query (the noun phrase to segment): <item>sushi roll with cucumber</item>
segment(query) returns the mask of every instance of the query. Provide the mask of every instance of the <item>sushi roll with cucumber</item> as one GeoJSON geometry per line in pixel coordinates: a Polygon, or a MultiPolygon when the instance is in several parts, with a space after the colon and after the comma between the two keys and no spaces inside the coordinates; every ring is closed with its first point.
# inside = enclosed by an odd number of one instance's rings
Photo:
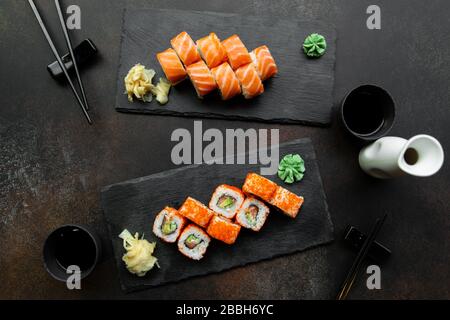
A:
{"type": "Polygon", "coordinates": [[[210,224],[208,225],[207,232],[211,237],[227,244],[234,244],[240,232],[241,226],[232,222],[228,219],[218,216],[214,216],[211,220],[210,224]]]}
{"type": "Polygon", "coordinates": [[[170,243],[174,243],[178,238],[186,222],[185,218],[180,215],[176,209],[169,207],[165,207],[156,217],[153,226],[153,233],[164,241],[170,243]]]}
{"type": "Polygon", "coordinates": [[[261,201],[257,199],[252,197],[247,197],[236,215],[236,222],[239,223],[242,227],[250,229],[254,231],[259,231],[263,226],[268,216],[269,212],[269,208],[261,201]]]}
{"type": "Polygon", "coordinates": [[[244,201],[245,197],[243,193],[239,188],[224,184],[217,187],[214,192],[209,203],[209,208],[218,214],[224,217],[229,219],[233,219],[236,214],[244,201]]]}
{"type": "Polygon", "coordinates": [[[209,245],[211,239],[202,229],[193,224],[187,226],[181,234],[178,241],[178,248],[181,253],[187,257],[194,260],[198,260],[202,259],[209,245]]]}

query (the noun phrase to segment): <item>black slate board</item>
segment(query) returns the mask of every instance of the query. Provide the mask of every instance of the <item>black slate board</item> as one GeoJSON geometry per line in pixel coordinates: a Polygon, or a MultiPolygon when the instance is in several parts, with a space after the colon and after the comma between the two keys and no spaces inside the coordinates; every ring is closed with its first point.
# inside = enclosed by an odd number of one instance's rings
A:
{"type": "Polygon", "coordinates": [[[236,14],[151,9],[147,10],[127,9],[124,14],[120,63],[118,74],[116,105],[116,111],[126,112],[247,120],[281,123],[299,123],[317,125],[326,125],[331,122],[332,94],[334,79],[335,45],[335,30],[328,25],[315,21],[299,21],[270,17],[243,16],[236,14]],[[240,97],[223,102],[216,92],[202,100],[198,99],[192,86],[188,80],[172,88],[168,105],[161,106],[155,101],[151,103],[134,102],[130,103],[124,93],[123,79],[131,67],[138,62],[156,70],[158,76],[164,76],[155,54],[170,47],[170,39],[182,31],[187,31],[195,40],[214,31],[223,40],[236,32],[250,50],[265,43],[269,47],[279,67],[279,76],[265,82],[265,94],[250,101],[240,97]],[[326,37],[328,45],[327,53],[321,59],[309,59],[301,52],[301,45],[305,37],[312,32],[318,32],[326,37]]]}
{"type": "Polygon", "coordinates": [[[302,139],[280,145],[280,156],[291,153],[300,153],[305,160],[307,171],[302,182],[287,187],[276,175],[267,177],[305,198],[305,202],[297,218],[293,219],[273,210],[261,231],[257,233],[243,228],[236,243],[232,247],[213,239],[204,258],[199,261],[192,261],[178,252],[176,244],[167,244],[155,237],[151,230],[154,218],[165,205],[179,206],[187,196],[191,196],[207,204],[215,186],[224,183],[241,187],[247,173],[252,171],[259,173],[260,165],[196,165],[175,169],[109,186],[104,188],[101,195],[102,205],[109,229],[122,287],[126,292],[164,284],[192,277],[214,273],[251,263],[299,251],[332,241],[333,237],[333,228],[328,209],[314,150],[309,139],[302,139]],[[154,269],[141,279],[127,271],[121,258],[124,252],[119,234],[125,227],[131,232],[145,233],[146,240],[158,242],[155,252],[162,269],[154,269]]]}

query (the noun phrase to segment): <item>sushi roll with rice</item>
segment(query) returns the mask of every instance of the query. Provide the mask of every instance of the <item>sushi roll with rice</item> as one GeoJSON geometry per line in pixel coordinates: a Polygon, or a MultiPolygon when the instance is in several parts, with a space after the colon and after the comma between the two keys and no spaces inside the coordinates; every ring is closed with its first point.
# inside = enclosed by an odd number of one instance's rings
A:
{"type": "Polygon", "coordinates": [[[214,192],[209,203],[209,208],[218,214],[224,217],[229,219],[233,219],[236,214],[244,201],[245,196],[240,189],[233,186],[223,184],[217,187],[214,192]]]}
{"type": "Polygon", "coordinates": [[[200,39],[196,41],[198,51],[203,59],[206,63],[209,68],[213,68],[219,65],[223,62],[227,60],[227,54],[224,48],[219,39],[215,33],[210,33],[209,35],[200,39]]]}
{"type": "Polygon", "coordinates": [[[171,45],[185,66],[189,66],[189,65],[198,61],[201,59],[199,54],[197,50],[197,46],[187,32],[184,31],[171,39],[171,45]]]}
{"type": "Polygon", "coordinates": [[[166,77],[173,86],[185,79],[187,74],[185,69],[183,65],[175,51],[171,48],[157,54],[157,59],[159,62],[166,77]]]}
{"type": "Polygon", "coordinates": [[[278,186],[272,198],[269,203],[282,211],[283,213],[292,218],[296,217],[304,201],[304,198],[295,194],[284,188],[278,186]]]}
{"type": "Polygon", "coordinates": [[[235,70],[241,66],[245,65],[252,62],[250,55],[247,49],[241,40],[238,35],[233,35],[223,41],[222,44],[227,54],[230,65],[235,70]]]}
{"type": "Polygon", "coordinates": [[[228,63],[226,61],[220,65],[212,69],[211,70],[221,94],[222,100],[227,100],[241,93],[241,89],[239,81],[236,76],[234,72],[228,63]]]}
{"type": "Polygon", "coordinates": [[[201,98],[212,91],[217,88],[215,80],[211,72],[207,66],[204,61],[199,61],[186,67],[186,70],[199,98],[201,98]]]}
{"type": "Polygon", "coordinates": [[[211,237],[218,240],[228,244],[234,244],[240,232],[241,226],[232,222],[228,219],[218,216],[214,216],[211,220],[210,224],[208,225],[207,232],[211,237]]]}
{"type": "Polygon", "coordinates": [[[259,175],[255,173],[250,173],[246,175],[246,179],[242,188],[242,191],[247,194],[250,194],[263,200],[269,203],[277,188],[277,184],[266,178],[259,175]]]}
{"type": "Polygon", "coordinates": [[[176,209],[169,207],[165,207],[156,217],[153,226],[153,232],[156,236],[169,243],[174,243],[177,239],[181,232],[185,224],[185,218],[180,215],[176,209]]]}
{"type": "Polygon", "coordinates": [[[258,74],[262,81],[263,81],[277,74],[278,70],[276,63],[267,46],[263,45],[253,50],[250,54],[252,58],[253,63],[256,68],[258,74]]]}
{"type": "Polygon", "coordinates": [[[242,93],[246,99],[250,99],[256,97],[264,92],[264,87],[260,78],[253,63],[248,64],[240,67],[235,71],[236,76],[240,82],[242,93]]]}
{"type": "Polygon", "coordinates": [[[257,199],[252,197],[247,197],[236,215],[236,222],[240,224],[242,227],[250,229],[254,231],[259,231],[264,224],[268,216],[269,212],[269,208],[261,201],[257,199]]]}
{"type": "Polygon", "coordinates": [[[215,213],[206,206],[197,200],[190,197],[188,197],[178,211],[180,215],[190,220],[198,225],[202,227],[206,227],[214,214],[215,213]]]}
{"type": "Polygon", "coordinates": [[[209,245],[210,241],[210,237],[206,234],[204,230],[200,228],[193,224],[186,227],[181,234],[178,241],[178,248],[181,253],[187,257],[194,260],[198,260],[202,259],[209,245]]]}

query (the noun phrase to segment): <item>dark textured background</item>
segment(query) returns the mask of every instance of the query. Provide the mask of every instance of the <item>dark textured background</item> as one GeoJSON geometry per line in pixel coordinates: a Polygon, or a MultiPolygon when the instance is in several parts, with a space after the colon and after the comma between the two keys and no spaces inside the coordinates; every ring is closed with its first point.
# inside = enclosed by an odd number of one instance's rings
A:
{"type": "MultiPolygon", "coordinates": [[[[213,275],[128,295],[122,294],[111,252],[109,241],[105,241],[105,259],[84,283],[82,291],[68,291],[64,284],[54,281],[43,269],[41,258],[42,243],[49,232],[59,225],[72,222],[91,224],[106,239],[106,228],[100,208],[99,191],[102,186],[172,168],[170,161],[170,133],[178,127],[192,128],[193,119],[168,117],[125,115],[114,111],[116,71],[119,55],[120,20],[125,1],[85,0],[74,1],[82,7],[82,30],[71,33],[75,41],[90,36],[102,51],[102,58],[95,67],[82,73],[96,125],[88,127],[68,88],[56,86],[44,68],[53,58],[26,1],[4,0],[0,3],[0,176],[0,298],[281,298],[334,298],[353,256],[339,241],[305,252],[213,275]]],[[[445,150],[449,150],[450,52],[450,3],[446,1],[375,1],[382,8],[382,31],[366,30],[366,9],[373,1],[306,1],[176,0],[126,1],[128,5],[184,9],[267,14],[325,20],[334,25],[338,32],[334,100],[336,105],[348,90],[362,83],[380,84],[392,93],[397,103],[397,119],[391,134],[408,137],[421,132],[431,134],[442,142],[445,150]]],[[[357,166],[357,147],[351,143],[337,122],[327,129],[288,125],[283,126],[214,120],[204,120],[204,127],[231,128],[280,128],[281,139],[285,141],[308,136],[313,140],[337,238],[349,223],[367,230],[383,209],[391,213],[378,238],[393,250],[393,257],[382,269],[382,291],[368,291],[362,278],[351,293],[350,298],[450,298],[450,249],[449,170],[447,162],[439,174],[429,179],[404,178],[388,181],[376,181],[364,175],[357,166]]],[[[61,49],[64,45],[53,1],[37,1],[52,29],[61,49]]]]}

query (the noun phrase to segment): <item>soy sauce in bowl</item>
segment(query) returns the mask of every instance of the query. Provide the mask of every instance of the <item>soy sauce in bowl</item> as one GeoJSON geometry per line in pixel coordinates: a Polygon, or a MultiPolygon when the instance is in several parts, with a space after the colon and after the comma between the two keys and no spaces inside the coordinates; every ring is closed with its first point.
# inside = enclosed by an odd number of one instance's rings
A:
{"type": "Polygon", "coordinates": [[[55,249],[55,258],[57,262],[62,268],[67,269],[70,265],[75,265],[79,267],[81,271],[86,271],[94,264],[96,256],[96,248],[92,238],[87,232],[77,227],[68,227],[61,229],[57,236],[58,237],[55,249]]]}
{"type": "Polygon", "coordinates": [[[341,119],[349,133],[361,140],[375,140],[387,134],[390,130],[393,124],[395,116],[395,105],[394,101],[387,91],[379,87],[372,85],[364,85],[356,88],[349,92],[344,99],[341,106],[341,119]]]}
{"type": "Polygon", "coordinates": [[[49,274],[59,281],[66,281],[73,271],[73,266],[79,270],[81,274],[82,279],[91,273],[95,267],[101,254],[101,243],[95,232],[84,226],[74,225],[66,225],[56,229],[49,235],[44,244],[43,253],[44,265],[49,274]]]}

